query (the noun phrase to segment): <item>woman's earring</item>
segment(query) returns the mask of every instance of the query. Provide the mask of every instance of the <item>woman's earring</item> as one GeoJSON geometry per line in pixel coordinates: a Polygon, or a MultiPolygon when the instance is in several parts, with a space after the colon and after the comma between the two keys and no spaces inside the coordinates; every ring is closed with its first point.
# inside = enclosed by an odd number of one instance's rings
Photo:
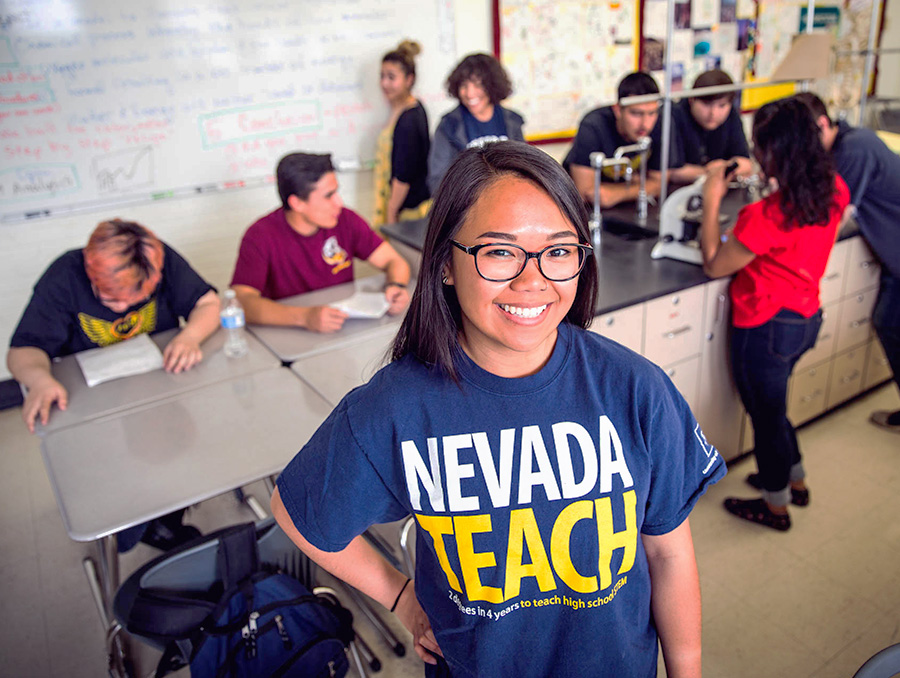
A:
{"type": "Polygon", "coordinates": [[[441,279],[442,284],[446,285],[449,281],[449,279],[447,275],[443,275],[441,279]]]}

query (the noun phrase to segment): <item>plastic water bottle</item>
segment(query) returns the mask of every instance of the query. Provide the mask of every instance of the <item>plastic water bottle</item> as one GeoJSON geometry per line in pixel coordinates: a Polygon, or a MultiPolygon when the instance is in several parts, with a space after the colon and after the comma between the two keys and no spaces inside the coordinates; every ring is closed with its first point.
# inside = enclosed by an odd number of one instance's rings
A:
{"type": "Polygon", "coordinates": [[[225,331],[226,337],[224,352],[230,358],[237,358],[247,354],[248,346],[244,334],[245,318],[243,309],[238,301],[234,290],[230,289],[224,292],[224,303],[220,314],[221,324],[225,331]]]}

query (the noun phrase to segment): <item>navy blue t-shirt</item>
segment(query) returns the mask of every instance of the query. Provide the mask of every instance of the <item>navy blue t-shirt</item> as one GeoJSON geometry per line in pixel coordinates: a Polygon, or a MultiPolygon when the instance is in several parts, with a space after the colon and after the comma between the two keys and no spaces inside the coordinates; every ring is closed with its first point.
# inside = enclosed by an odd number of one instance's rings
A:
{"type": "Polygon", "coordinates": [[[838,172],[847,184],[851,195],[851,201],[857,208],[857,220],[862,234],[878,258],[893,277],[900,278],[900,156],[889,149],[886,145],[873,131],[863,128],[853,128],[841,120],[832,150],[838,172]]]}
{"type": "Polygon", "coordinates": [[[563,324],[550,360],[537,374],[511,380],[487,373],[464,355],[458,356],[459,386],[410,355],[383,368],[369,383],[349,393],[278,478],[279,494],[295,526],[316,548],[338,552],[372,524],[397,520],[412,513],[417,520],[416,591],[454,676],[580,677],[655,678],[658,642],[650,607],[650,579],[641,535],[663,535],[681,525],[705,489],[726,474],[723,459],[706,440],[683,398],[659,368],[606,338],[563,324]]]}
{"type": "Polygon", "coordinates": [[[204,281],[174,249],[164,244],[164,260],[161,281],[150,297],[121,313],[109,309],[96,298],[84,266],[83,250],[72,250],[63,254],[51,264],[34,287],[33,294],[11,339],[10,347],[33,347],[41,349],[53,358],[118,342],[143,333],[154,333],[179,327],[179,318],[187,318],[197,301],[213,287],[204,281]]]}
{"type": "Polygon", "coordinates": [[[466,107],[462,106],[463,121],[469,148],[482,145],[486,142],[506,140],[508,134],[501,107],[495,104],[493,114],[490,120],[483,122],[476,119],[466,107]]]}

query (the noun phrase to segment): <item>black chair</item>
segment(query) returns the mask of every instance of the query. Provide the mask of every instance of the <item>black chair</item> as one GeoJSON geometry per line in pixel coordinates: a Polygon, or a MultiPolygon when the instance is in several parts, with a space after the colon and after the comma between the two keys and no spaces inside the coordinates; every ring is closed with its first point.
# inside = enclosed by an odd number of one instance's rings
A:
{"type": "MultiPolygon", "coordinates": [[[[128,630],[126,624],[139,589],[159,589],[178,593],[195,594],[213,590],[221,579],[217,566],[219,541],[213,533],[148,563],[133,574],[120,586],[112,606],[117,624],[108,637],[108,644],[114,642],[117,634],[128,630]]],[[[270,516],[256,524],[257,544],[260,562],[278,568],[297,579],[316,595],[337,597],[332,589],[315,586],[315,564],[299,551],[270,516]]],[[[380,662],[367,645],[357,636],[355,641],[350,643],[350,661],[362,678],[367,678],[368,674],[361,655],[364,655],[370,668],[377,671],[380,667],[380,662]]],[[[132,636],[161,651],[165,650],[165,642],[158,638],[130,633],[132,636]]]]}

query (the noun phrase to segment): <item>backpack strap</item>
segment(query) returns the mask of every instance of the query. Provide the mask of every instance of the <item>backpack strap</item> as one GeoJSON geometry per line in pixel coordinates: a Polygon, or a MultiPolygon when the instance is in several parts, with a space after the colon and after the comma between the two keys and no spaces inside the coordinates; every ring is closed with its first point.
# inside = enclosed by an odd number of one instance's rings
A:
{"type": "Polygon", "coordinates": [[[229,590],[259,570],[259,560],[255,525],[251,523],[245,523],[223,531],[219,538],[217,557],[217,568],[225,590],[229,590]]]}

